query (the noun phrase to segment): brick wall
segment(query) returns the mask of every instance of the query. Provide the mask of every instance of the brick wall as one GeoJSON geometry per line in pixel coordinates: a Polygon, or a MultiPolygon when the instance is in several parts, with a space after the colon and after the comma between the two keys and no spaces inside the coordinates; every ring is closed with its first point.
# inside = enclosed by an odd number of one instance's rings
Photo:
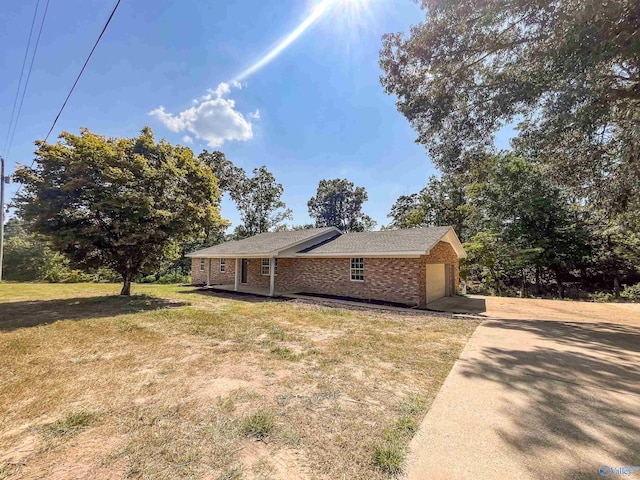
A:
{"type": "MultiPolygon", "coordinates": [[[[428,255],[417,258],[365,258],[365,280],[362,282],[350,281],[350,258],[279,258],[278,263],[278,273],[275,279],[275,289],[280,292],[309,292],[365,299],[372,299],[418,305],[424,305],[426,301],[426,263],[442,263],[450,265],[450,291],[454,294],[458,291],[459,277],[459,264],[457,256],[451,245],[445,242],[439,242],[428,255]]],[[[261,258],[248,258],[247,286],[269,289],[269,275],[261,275],[261,258]]],[[[219,259],[211,259],[211,284],[233,284],[235,280],[235,259],[227,259],[226,274],[219,273],[219,259]]],[[[192,283],[206,283],[206,272],[199,272],[199,259],[192,259],[192,283]]]]}
{"type": "Polygon", "coordinates": [[[452,246],[446,242],[439,242],[431,250],[429,255],[421,256],[420,281],[419,291],[420,297],[420,305],[426,305],[426,283],[428,280],[426,277],[426,264],[442,263],[449,265],[450,283],[449,290],[453,296],[458,292],[459,284],[459,261],[456,253],[452,246]]]}
{"type": "Polygon", "coordinates": [[[360,282],[350,280],[350,258],[310,258],[308,259],[281,259],[282,273],[276,281],[276,289],[282,291],[294,291],[326,294],[364,299],[372,299],[413,304],[419,304],[419,295],[418,291],[420,262],[419,258],[408,259],[392,258],[365,258],[365,280],[360,282]]]}
{"type": "MultiPolygon", "coordinates": [[[[267,275],[261,275],[261,266],[262,258],[252,258],[248,259],[247,280],[247,285],[249,286],[263,288],[268,289],[270,285],[270,277],[267,275]]],[[[277,277],[276,275],[276,286],[277,284],[277,277]]],[[[280,266],[280,260],[279,263],[280,266]]]]}
{"type": "Polygon", "coordinates": [[[205,271],[200,271],[200,258],[192,258],[191,280],[193,284],[206,284],[207,278],[207,269],[210,264],[210,284],[214,285],[229,284],[233,284],[235,280],[235,259],[226,259],[226,266],[225,273],[220,273],[220,267],[219,258],[205,259],[205,271]]]}

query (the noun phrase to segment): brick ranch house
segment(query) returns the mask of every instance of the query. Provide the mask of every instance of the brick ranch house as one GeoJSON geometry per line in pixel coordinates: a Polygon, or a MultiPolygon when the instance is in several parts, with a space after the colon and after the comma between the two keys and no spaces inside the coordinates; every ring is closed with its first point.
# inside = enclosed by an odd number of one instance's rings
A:
{"type": "Polygon", "coordinates": [[[335,227],[313,229],[264,233],[242,240],[228,242],[193,252],[186,256],[192,258],[192,283],[223,286],[229,290],[268,294],[272,296],[284,293],[308,293],[401,303],[414,306],[422,306],[444,296],[453,296],[459,289],[459,259],[467,256],[452,227],[436,227],[354,233],[343,233],[335,227]]]}

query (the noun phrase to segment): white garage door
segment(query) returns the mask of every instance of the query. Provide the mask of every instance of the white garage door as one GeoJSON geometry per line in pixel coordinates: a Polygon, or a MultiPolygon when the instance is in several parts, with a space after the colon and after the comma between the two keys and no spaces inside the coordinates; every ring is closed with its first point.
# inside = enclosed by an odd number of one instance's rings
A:
{"type": "Polygon", "coordinates": [[[445,264],[427,264],[426,269],[426,286],[427,302],[432,302],[446,295],[446,281],[445,264]]]}

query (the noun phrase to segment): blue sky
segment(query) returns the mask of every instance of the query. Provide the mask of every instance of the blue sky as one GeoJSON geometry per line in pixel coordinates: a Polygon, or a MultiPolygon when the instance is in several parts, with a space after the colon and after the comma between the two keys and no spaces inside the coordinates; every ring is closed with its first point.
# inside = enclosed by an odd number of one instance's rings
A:
{"type": "MultiPolygon", "coordinates": [[[[381,225],[388,223],[387,214],[396,197],[419,190],[435,171],[422,147],[413,143],[416,136],[379,83],[378,55],[382,33],[406,30],[424,17],[412,0],[353,0],[336,3],[319,15],[314,23],[267,65],[247,76],[238,84],[232,81],[263,57],[316,10],[319,2],[240,0],[233,2],[146,0],[124,0],[49,140],[63,130],[78,133],[81,126],[108,136],[134,136],[145,124],[152,127],[158,138],[189,145],[197,155],[203,148],[221,150],[237,165],[249,170],[265,164],[285,187],[284,200],[293,211],[296,225],[309,222],[306,204],[322,178],[346,178],[367,189],[370,198],[363,209],[381,225]]],[[[11,173],[15,162],[31,163],[34,140],[45,135],[115,2],[100,0],[51,0],[23,109],[8,161],[11,173]]],[[[4,141],[36,0],[7,3],[0,13],[0,54],[0,105],[0,149],[4,141]]],[[[225,198],[222,214],[235,224],[239,219],[232,202],[225,198]]]]}

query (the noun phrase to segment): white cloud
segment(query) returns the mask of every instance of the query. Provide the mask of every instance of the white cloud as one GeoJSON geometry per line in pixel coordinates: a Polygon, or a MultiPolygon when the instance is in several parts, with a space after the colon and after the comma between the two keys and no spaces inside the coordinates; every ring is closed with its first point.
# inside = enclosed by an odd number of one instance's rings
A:
{"type": "MultiPolygon", "coordinates": [[[[223,98],[231,93],[231,88],[241,89],[242,85],[238,82],[226,83],[222,82],[214,89],[209,89],[206,95],[195,101],[193,106],[175,115],[165,111],[163,105],[148,114],[156,117],[170,130],[174,132],[188,132],[197,138],[205,140],[210,147],[220,147],[228,140],[245,141],[253,138],[253,131],[250,119],[259,119],[259,110],[246,116],[237,110],[233,99],[223,98]]],[[[182,140],[186,142],[187,137],[193,142],[193,137],[186,135],[182,140]]]]}
{"type": "Polygon", "coordinates": [[[184,135],[182,138],[182,141],[185,143],[193,143],[193,139],[192,137],[188,135],[184,135]]]}

